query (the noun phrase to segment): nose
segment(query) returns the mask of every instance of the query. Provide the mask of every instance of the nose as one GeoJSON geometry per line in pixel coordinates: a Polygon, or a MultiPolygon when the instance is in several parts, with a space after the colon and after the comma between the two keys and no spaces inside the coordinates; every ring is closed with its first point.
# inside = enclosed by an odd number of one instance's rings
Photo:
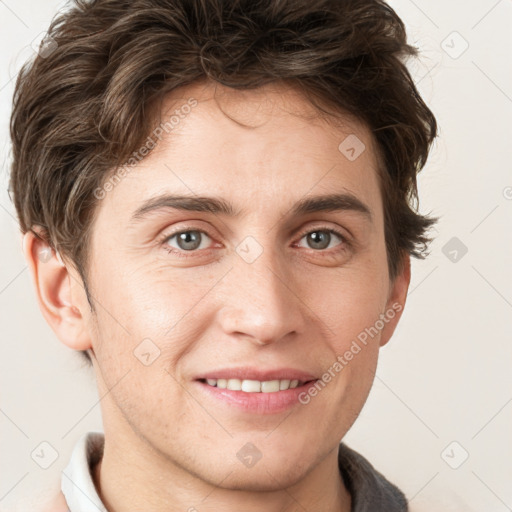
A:
{"type": "Polygon", "coordinates": [[[245,337],[253,343],[260,345],[267,345],[288,337],[292,337],[304,332],[307,321],[307,308],[295,283],[293,271],[286,263],[283,255],[278,256],[274,250],[267,244],[260,256],[251,264],[235,253],[233,269],[226,276],[222,291],[223,303],[219,312],[219,319],[223,332],[231,336],[245,337]]]}

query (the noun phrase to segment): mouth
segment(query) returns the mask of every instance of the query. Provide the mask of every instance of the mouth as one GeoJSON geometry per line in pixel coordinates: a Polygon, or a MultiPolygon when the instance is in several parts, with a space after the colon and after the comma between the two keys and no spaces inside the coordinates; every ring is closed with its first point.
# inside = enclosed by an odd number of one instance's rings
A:
{"type": "Polygon", "coordinates": [[[219,369],[212,369],[206,373],[195,375],[194,386],[204,399],[222,407],[226,414],[236,414],[236,410],[246,413],[260,414],[279,414],[302,403],[300,397],[307,393],[310,387],[316,385],[319,379],[312,373],[297,368],[283,367],[266,368],[262,366],[244,366],[219,369]]]}
{"type": "Polygon", "coordinates": [[[262,381],[249,379],[239,379],[235,378],[229,379],[209,379],[198,379],[198,381],[211,387],[221,389],[226,389],[232,391],[239,391],[247,393],[274,393],[291,389],[295,389],[301,387],[310,382],[314,382],[316,379],[307,380],[291,379],[278,379],[262,381]]]}
{"type": "Polygon", "coordinates": [[[195,379],[194,383],[199,393],[208,401],[212,401],[216,406],[225,407],[224,412],[229,415],[237,414],[237,411],[247,414],[265,415],[282,413],[301,404],[301,396],[306,395],[311,386],[315,386],[318,380],[309,375],[299,372],[289,372],[295,375],[284,375],[288,377],[302,377],[300,378],[277,378],[276,372],[260,376],[263,380],[256,380],[255,372],[248,378],[244,378],[244,374],[239,372],[236,377],[231,376],[233,372],[229,370],[230,376],[223,372],[222,378],[211,375],[195,379]]]}

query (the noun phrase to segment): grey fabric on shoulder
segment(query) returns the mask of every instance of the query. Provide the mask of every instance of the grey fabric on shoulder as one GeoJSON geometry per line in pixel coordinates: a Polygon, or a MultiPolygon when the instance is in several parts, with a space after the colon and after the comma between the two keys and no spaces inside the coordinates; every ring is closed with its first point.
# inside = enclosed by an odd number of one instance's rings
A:
{"type": "Polygon", "coordinates": [[[402,491],[388,480],[372,466],[370,462],[360,454],[343,443],[340,443],[338,457],[340,471],[346,486],[352,497],[351,512],[405,512],[409,510],[406,498],[402,491]]]}

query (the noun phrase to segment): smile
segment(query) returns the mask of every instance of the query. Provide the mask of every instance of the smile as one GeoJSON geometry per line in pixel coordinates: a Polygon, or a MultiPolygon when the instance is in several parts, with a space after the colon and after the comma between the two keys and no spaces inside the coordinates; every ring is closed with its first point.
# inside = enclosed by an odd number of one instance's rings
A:
{"type": "Polygon", "coordinates": [[[293,380],[287,379],[263,381],[244,379],[202,379],[202,382],[206,382],[209,386],[234,391],[242,391],[248,393],[272,393],[296,388],[303,385],[307,382],[294,379],[293,380]]]}

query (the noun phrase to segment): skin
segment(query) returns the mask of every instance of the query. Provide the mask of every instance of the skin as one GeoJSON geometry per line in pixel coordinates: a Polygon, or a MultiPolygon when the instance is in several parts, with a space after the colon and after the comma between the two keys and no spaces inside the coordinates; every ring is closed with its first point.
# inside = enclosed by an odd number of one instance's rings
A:
{"type": "Polygon", "coordinates": [[[237,91],[203,82],[172,93],[164,103],[164,117],[192,97],[199,102],[169,135],[98,203],[92,231],[88,283],[96,310],[92,314],[80,279],[70,262],[60,263],[55,254],[44,262],[37,257],[45,245],[30,233],[25,234],[24,251],[31,268],[41,310],[60,340],[74,350],[90,350],[98,385],[106,441],[103,460],[94,470],[95,483],[108,510],[255,511],[350,511],[350,496],[340,476],[337,459],[338,444],[362,410],[373,382],[380,347],[388,342],[400,318],[401,311],[306,405],[298,404],[283,413],[262,415],[244,412],[212,401],[199,392],[193,380],[201,372],[233,366],[294,367],[320,377],[367,327],[373,326],[380,315],[399,303],[403,309],[410,280],[409,256],[404,256],[404,271],[393,280],[389,279],[384,234],[383,206],[379,188],[376,151],[370,132],[363,124],[347,118],[337,127],[317,117],[314,109],[295,89],[282,85],[268,85],[253,91],[237,91]],[[148,198],[164,193],[218,196],[244,212],[241,216],[163,209],[133,223],[131,216],[148,198]],[[291,206],[306,196],[329,194],[348,191],[370,208],[371,220],[358,211],[317,212],[290,217],[291,206]],[[357,159],[351,162],[337,148],[349,134],[355,134],[367,147],[357,159]],[[160,349],[160,356],[147,367],[132,352],[147,337],[160,349]],[[248,236],[252,236],[264,252],[250,264],[234,250],[248,236]],[[249,469],[235,455],[247,442],[257,446],[263,457],[249,469]],[[189,229],[200,238],[201,247],[188,252],[176,237],[166,241],[162,238],[189,229]],[[320,250],[307,234],[336,228],[348,242],[333,234],[320,250]]]}

